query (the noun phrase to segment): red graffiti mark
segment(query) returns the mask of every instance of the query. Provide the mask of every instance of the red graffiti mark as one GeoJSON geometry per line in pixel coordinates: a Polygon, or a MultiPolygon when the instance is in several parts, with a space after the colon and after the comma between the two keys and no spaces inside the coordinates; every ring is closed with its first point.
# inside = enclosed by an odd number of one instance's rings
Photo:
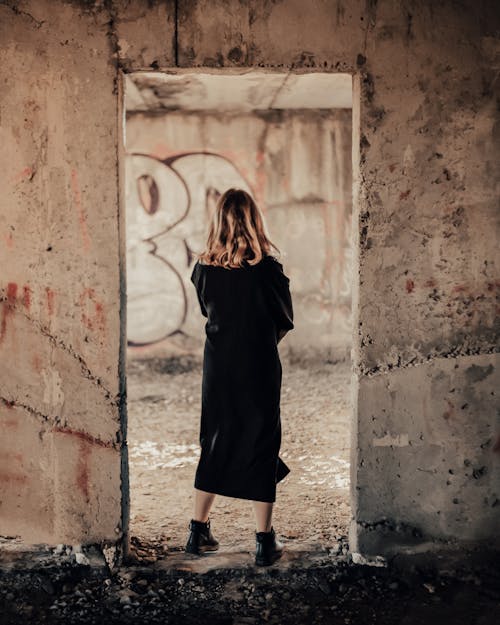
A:
{"type": "Polygon", "coordinates": [[[7,329],[7,321],[13,310],[16,300],[18,284],[11,282],[7,284],[7,299],[3,306],[3,310],[2,319],[0,326],[0,342],[4,339],[7,329]]]}
{"type": "Polygon", "coordinates": [[[11,183],[16,184],[20,182],[25,179],[31,180],[35,173],[33,168],[29,166],[27,166],[20,171],[11,178],[11,183]]]}
{"type": "Polygon", "coordinates": [[[52,429],[52,432],[62,434],[70,435],[88,443],[105,448],[115,448],[115,443],[112,441],[103,441],[98,438],[93,436],[86,432],[65,427],[57,426],[52,429]]]}
{"type": "Polygon", "coordinates": [[[15,301],[17,294],[17,289],[18,287],[16,283],[12,282],[9,282],[7,288],[7,297],[9,302],[13,305],[15,301]]]}
{"type": "Polygon", "coordinates": [[[454,405],[450,400],[446,400],[448,405],[448,409],[442,415],[444,419],[449,420],[453,415],[455,411],[455,409],[454,405]]]}
{"type": "Polygon", "coordinates": [[[13,461],[18,462],[16,463],[22,464],[23,459],[23,455],[21,453],[12,451],[8,451],[4,450],[2,454],[4,458],[9,458],[13,461]]]}
{"type": "Polygon", "coordinates": [[[42,372],[41,371],[41,359],[39,355],[35,353],[32,357],[32,363],[34,370],[38,373],[42,372]]]}
{"type": "Polygon", "coordinates": [[[54,303],[55,293],[50,287],[46,287],[47,308],[49,316],[52,316],[54,312],[54,303]]]}
{"type": "Polygon", "coordinates": [[[14,243],[13,236],[12,232],[7,233],[9,234],[4,234],[3,237],[5,241],[6,247],[10,249],[12,248],[14,243]]]}
{"type": "Polygon", "coordinates": [[[89,462],[91,450],[89,445],[85,440],[80,440],[79,455],[78,459],[76,483],[84,495],[87,502],[89,501],[89,462]]]}
{"type": "Polygon", "coordinates": [[[393,163],[389,165],[389,170],[391,173],[394,172],[395,169],[397,165],[397,163],[393,163]]]}
{"type": "Polygon", "coordinates": [[[28,480],[26,475],[6,472],[0,472],[0,482],[7,482],[24,483],[28,480]]]}
{"type": "MultiPolygon", "coordinates": [[[[491,292],[500,287],[500,280],[494,280],[480,286],[476,290],[476,285],[458,284],[451,287],[449,291],[450,296],[463,293],[466,293],[470,295],[480,296],[485,291],[491,292]]],[[[433,278],[431,278],[422,283],[423,286],[433,288],[437,286],[437,281],[433,278]]],[[[418,286],[413,280],[406,280],[406,290],[408,291],[409,285],[412,289],[418,286]]],[[[451,304],[447,304],[449,307],[451,304]]]]}
{"type": "Polygon", "coordinates": [[[414,291],[415,285],[414,281],[411,279],[407,279],[406,282],[406,289],[407,293],[411,293],[414,291]]]}
{"type": "Polygon", "coordinates": [[[407,199],[411,191],[409,188],[408,190],[400,193],[399,199],[402,200],[407,199]]]}
{"type": "MultiPolygon", "coordinates": [[[[2,427],[4,428],[8,428],[12,430],[16,430],[19,426],[19,421],[16,419],[7,419],[3,420],[2,418],[2,427]]],[[[13,407],[14,403],[13,401],[12,404],[9,408],[13,407]]],[[[6,402],[7,405],[10,402],[6,402]]]]}
{"type": "Polygon", "coordinates": [[[23,288],[23,304],[25,308],[29,311],[31,303],[31,289],[28,285],[24,285],[23,288]]]}
{"type": "Polygon", "coordinates": [[[2,403],[9,409],[13,409],[15,405],[15,402],[12,400],[8,400],[4,398],[2,398],[2,403]]]}
{"type": "Polygon", "coordinates": [[[92,314],[88,314],[84,311],[82,311],[81,319],[83,324],[90,330],[99,330],[103,332],[105,329],[105,317],[103,305],[97,298],[94,288],[89,287],[89,288],[84,289],[80,296],[80,306],[83,308],[87,306],[89,301],[92,305],[93,303],[94,310],[92,314]]]}
{"type": "Polygon", "coordinates": [[[77,467],[76,483],[87,501],[89,501],[89,484],[90,486],[89,472],[91,449],[91,444],[106,449],[114,449],[116,444],[112,441],[103,441],[85,432],[68,428],[56,427],[51,431],[61,434],[69,435],[78,439],[79,443],[79,453],[77,467]]]}
{"type": "Polygon", "coordinates": [[[78,174],[76,170],[72,168],[71,173],[71,185],[75,204],[77,209],[84,249],[87,251],[90,246],[90,239],[88,233],[85,213],[83,208],[80,187],[78,179],[78,174]]]}

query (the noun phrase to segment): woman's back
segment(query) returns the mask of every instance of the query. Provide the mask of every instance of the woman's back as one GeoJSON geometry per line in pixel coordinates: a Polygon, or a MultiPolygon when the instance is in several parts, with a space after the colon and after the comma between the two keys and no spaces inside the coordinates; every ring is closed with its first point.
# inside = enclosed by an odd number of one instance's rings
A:
{"type": "Polygon", "coordinates": [[[293,328],[293,313],[288,278],[283,272],[282,264],[271,255],[265,255],[259,263],[252,265],[245,263],[242,267],[227,269],[221,266],[196,263],[193,269],[191,279],[196,288],[202,314],[207,317],[202,386],[202,408],[200,438],[202,452],[195,482],[197,488],[225,495],[263,501],[274,501],[276,483],[288,473],[289,469],[278,456],[281,436],[280,413],[280,391],[282,371],[277,345],[280,333],[293,328]]]}
{"type": "Polygon", "coordinates": [[[274,256],[266,255],[255,265],[245,264],[240,268],[227,269],[221,266],[208,265],[198,262],[194,266],[191,278],[196,287],[202,313],[208,318],[205,327],[207,337],[213,340],[222,339],[232,341],[242,346],[259,337],[261,341],[274,343],[280,328],[293,329],[293,312],[289,289],[289,279],[283,272],[283,266],[274,256]]]}

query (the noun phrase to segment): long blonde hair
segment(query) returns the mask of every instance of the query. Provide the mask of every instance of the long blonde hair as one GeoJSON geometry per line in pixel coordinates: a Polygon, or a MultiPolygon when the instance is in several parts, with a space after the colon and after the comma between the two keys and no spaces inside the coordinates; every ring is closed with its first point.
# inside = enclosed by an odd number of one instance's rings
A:
{"type": "Polygon", "coordinates": [[[267,235],[263,217],[253,198],[244,189],[230,188],[219,197],[211,219],[205,251],[199,255],[199,260],[205,264],[221,266],[227,268],[235,268],[242,267],[245,261],[252,265],[258,264],[264,255],[270,254],[272,248],[280,253],[279,249],[270,241],[267,235]]]}

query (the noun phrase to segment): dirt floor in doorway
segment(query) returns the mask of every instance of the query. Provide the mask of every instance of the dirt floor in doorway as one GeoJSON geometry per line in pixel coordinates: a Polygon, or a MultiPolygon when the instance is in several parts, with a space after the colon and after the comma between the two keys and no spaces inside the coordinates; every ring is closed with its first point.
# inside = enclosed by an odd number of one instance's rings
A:
{"type": "MultiPolygon", "coordinates": [[[[187,537],[187,527],[192,514],[194,473],[199,455],[199,426],[202,366],[200,358],[178,357],[170,359],[129,360],[127,373],[129,426],[128,433],[130,468],[131,523],[132,546],[139,550],[143,544],[156,545],[150,557],[155,558],[159,551],[182,551],[187,537]]],[[[277,498],[273,523],[281,539],[292,549],[319,551],[339,548],[346,541],[350,516],[349,484],[350,363],[293,364],[283,361],[282,397],[281,402],[282,432],[281,456],[292,471],[277,487],[277,498]]],[[[211,515],[212,529],[221,546],[221,551],[253,551],[255,543],[252,502],[224,497],[217,497],[211,515]]]]}

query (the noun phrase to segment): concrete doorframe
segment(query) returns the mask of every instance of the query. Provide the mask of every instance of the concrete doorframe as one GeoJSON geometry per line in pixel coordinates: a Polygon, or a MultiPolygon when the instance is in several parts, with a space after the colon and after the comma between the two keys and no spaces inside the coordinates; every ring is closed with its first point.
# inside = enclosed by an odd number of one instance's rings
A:
{"type": "MultiPolygon", "coordinates": [[[[350,497],[351,519],[349,531],[349,543],[357,544],[357,525],[355,520],[357,508],[356,469],[359,450],[357,442],[358,433],[357,412],[359,348],[358,341],[359,300],[359,230],[356,226],[359,222],[360,154],[360,126],[361,80],[358,72],[328,72],[320,68],[312,71],[296,70],[280,67],[217,68],[201,66],[194,68],[166,67],[155,71],[159,73],[184,74],[209,73],[220,75],[233,75],[244,74],[251,70],[271,74],[291,74],[337,73],[351,74],[352,78],[352,229],[353,264],[352,269],[352,290],[351,313],[352,324],[351,345],[351,391],[350,458],[350,497]]],[[[126,309],[127,303],[126,284],[126,256],[127,252],[126,239],[125,159],[126,123],[125,96],[125,77],[128,72],[118,68],[116,85],[118,97],[117,110],[118,137],[117,152],[118,174],[118,208],[120,299],[120,322],[119,375],[120,401],[119,409],[120,421],[121,456],[121,518],[122,536],[120,540],[120,550],[123,557],[128,557],[130,550],[130,499],[129,466],[127,433],[128,429],[126,365],[127,367],[127,326],[126,309]]],[[[134,68],[133,73],[142,71],[134,68]]],[[[150,67],[143,70],[151,72],[150,67]]]]}

